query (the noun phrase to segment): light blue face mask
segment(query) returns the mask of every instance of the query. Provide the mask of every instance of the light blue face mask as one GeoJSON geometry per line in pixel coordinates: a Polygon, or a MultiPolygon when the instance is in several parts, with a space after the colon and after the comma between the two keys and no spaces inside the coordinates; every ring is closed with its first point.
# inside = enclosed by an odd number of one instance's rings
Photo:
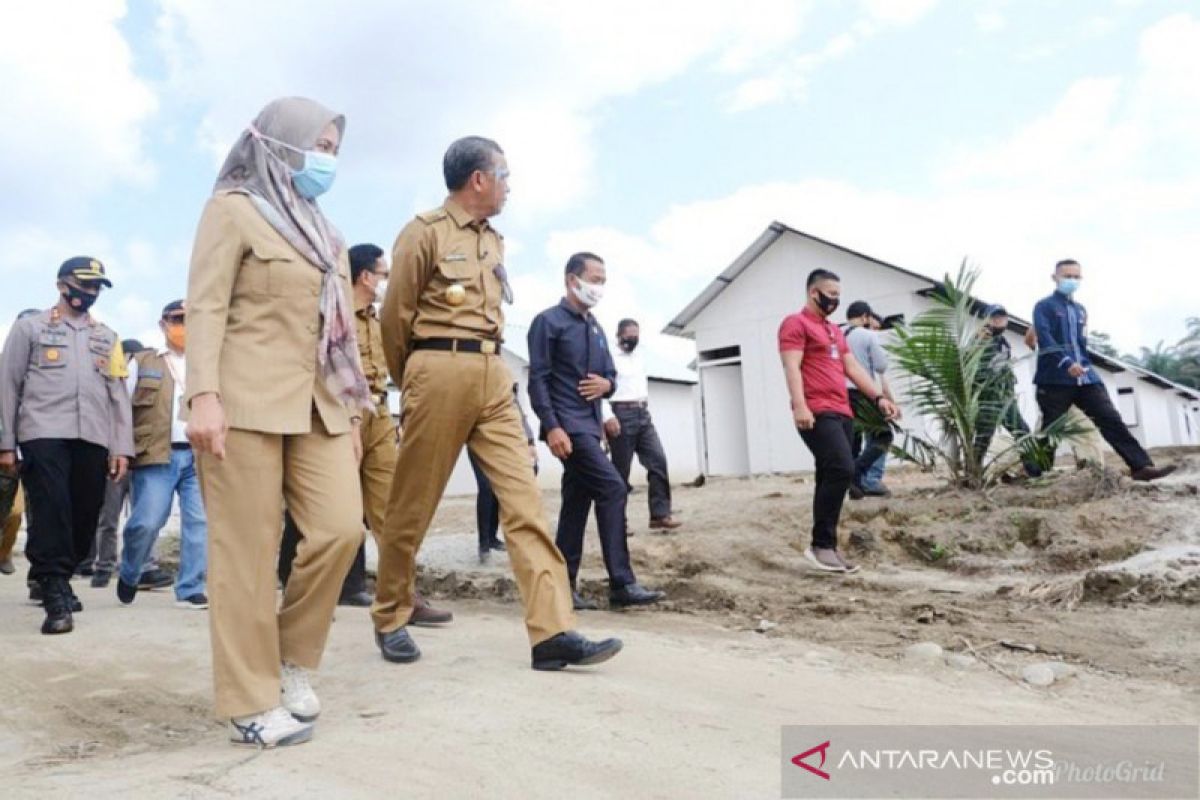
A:
{"type": "MultiPolygon", "coordinates": [[[[330,189],[336,176],[337,158],[332,154],[311,150],[303,150],[280,140],[265,135],[252,128],[252,132],[259,138],[276,144],[303,155],[304,163],[301,169],[292,169],[288,164],[293,184],[299,194],[307,199],[312,200],[330,189]]],[[[286,163],[267,148],[269,153],[286,165],[286,163]]]]}
{"type": "Polygon", "coordinates": [[[1058,282],[1058,291],[1063,294],[1069,296],[1073,295],[1078,289],[1080,284],[1080,280],[1076,278],[1060,278],[1058,282]]]}

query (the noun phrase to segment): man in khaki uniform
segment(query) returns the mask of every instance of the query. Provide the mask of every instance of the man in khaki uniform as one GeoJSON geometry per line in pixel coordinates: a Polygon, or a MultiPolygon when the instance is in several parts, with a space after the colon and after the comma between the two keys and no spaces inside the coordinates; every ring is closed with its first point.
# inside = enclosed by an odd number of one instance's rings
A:
{"type": "Polygon", "coordinates": [[[513,300],[503,264],[503,239],[487,220],[502,210],[508,192],[506,159],[497,143],[478,136],[456,140],[445,153],[443,169],[449,196],[440,208],[420,214],[401,231],[394,248],[392,273],[382,312],[382,337],[389,370],[403,393],[403,432],[381,544],[376,601],[372,610],[377,642],[385,659],[396,662],[415,661],[421,653],[404,627],[412,612],[416,555],[463,446],[467,444],[498,498],[512,564],[526,610],[525,618],[535,669],[560,669],[570,664],[592,664],[609,659],[622,648],[619,639],[591,642],[575,632],[572,599],[564,560],[549,534],[536,481],[529,465],[528,447],[511,393],[512,377],[499,354],[504,321],[501,302],[513,300]]]}
{"type": "Polygon", "coordinates": [[[32,522],[25,552],[31,564],[30,578],[39,584],[46,613],[42,633],[57,634],[73,631],[73,613],[83,610],[68,581],[89,550],[105,492],[105,476],[117,481],[125,475],[132,448],[130,401],[124,384],[125,360],[117,334],[87,313],[105,286],[112,286],[100,261],[82,255],[65,261],[58,271],[59,302],[50,310],[18,320],[9,334],[0,371],[0,469],[13,469],[19,444],[23,460],[22,479],[32,522]]]}

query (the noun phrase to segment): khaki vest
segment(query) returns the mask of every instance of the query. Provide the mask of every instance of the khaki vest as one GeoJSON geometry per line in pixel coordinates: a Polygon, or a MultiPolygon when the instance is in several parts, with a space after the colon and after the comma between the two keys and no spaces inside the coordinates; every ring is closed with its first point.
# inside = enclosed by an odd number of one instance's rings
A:
{"type": "Polygon", "coordinates": [[[152,350],[145,350],[135,356],[138,366],[137,380],[132,398],[134,450],[135,454],[134,467],[171,463],[171,447],[172,409],[175,390],[172,375],[164,357],[152,350]]]}

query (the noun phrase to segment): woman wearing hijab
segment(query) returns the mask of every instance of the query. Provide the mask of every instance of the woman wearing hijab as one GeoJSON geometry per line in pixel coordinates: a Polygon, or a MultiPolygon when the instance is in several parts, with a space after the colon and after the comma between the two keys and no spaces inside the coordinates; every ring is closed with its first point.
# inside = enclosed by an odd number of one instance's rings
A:
{"type": "Polygon", "coordinates": [[[332,184],[345,118],[308,99],[285,98],[268,104],[232,147],[200,220],[190,267],[188,291],[188,353],[185,390],[189,439],[196,452],[209,523],[210,612],[216,713],[229,721],[232,742],[268,748],[307,741],[321,708],[308,677],[319,666],[340,588],[362,536],[362,507],[357,475],[357,423],[373,403],[360,365],[351,308],[347,256],[342,238],[315,201],[332,184]],[[275,571],[285,504],[304,533],[281,604],[277,601],[275,571]]]}

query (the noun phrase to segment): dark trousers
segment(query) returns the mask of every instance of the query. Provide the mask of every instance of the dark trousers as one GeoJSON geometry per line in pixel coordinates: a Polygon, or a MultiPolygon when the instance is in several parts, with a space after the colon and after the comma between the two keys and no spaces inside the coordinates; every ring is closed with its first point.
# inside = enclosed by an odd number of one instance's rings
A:
{"type": "MultiPolygon", "coordinates": [[[[285,513],[283,534],[281,542],[277,572],[281,585],[286,586],[297,551],[299,541],[302,535],[289,512],[285,513]]],[[[366,579],[365,539],[360,546],[344,580],[341,591],[342,599],[367,590],[366,579]]]]}
{"type": "Polygon", "coordinates": [[[131,475],[127,474],[121,481],[109,481],[100,514],[95,537],[81,566],[90,566],[99,572],[112,572],[116,568],[118,553],[118,543],[121,514],[130,491],[131,475]]]}
{"type": "Polygon", "coordinates": [[[477,483],[476,513],[478,537],[478,547],[481,552],[490,549],[491,545],[498,542],[498,537],[500,510],[498,501],[492,489],[491,485],[474,455],[468,449],[468,458],[477,483]]]}
{"type": "Polygon", "coordinates": [[[851,418],[832,413],[818,413],[812,430],[798,432],[815,459],[816,481],[813,502],[812,544],[814,548],[837,549],[837,527],[846,494],[855,474],[855,463],[850,451],[853,434],[853,423],[851,418]]]}
{"type": "MultiPolygon", "coordinates": [[[[984,398],[978,419],[974,447],[976,460],[982,463],[998,426],[1002,425],[1015,439],[1028,434],[1030,430],[1020,413],[1018,405],[1013,396],[996,398],[984,398]],[[1008,404],[1002,415],[998,413],[1001,406],[1008,404]]],[[[1031,465],[1030,461],[1022,459],[1027,467],[1031,465]]]]}
{"type": "Polygon", "coordinates": [[[1103,437],[1133,471],[1153,464],[1152,460],[1129,431],[1110,399],[1107,391],[1102,384],[1080,385],[1042,385],[1037,387],[1036,396],[1043,419],[1043,427],[1048,426],[1065,414],[1073,404],[1081,410],[1096,426],[1103,437]]]}
{"type": "MultiPolygon", "coordinates": [[[[866,473],[879,458],[888,452],[894,439],[894,435],[889,427],[865,436],[863,432],[852,426],[851,451],[854,461],[854,483],[861,484],[866,473]],[[865,440],[866,446],[862,446],[865,440]]],[[[861,416],[860,408],[864,404],[871,405],[871,401],[856,389],[848,389],[851,406],[857,416],[861,416]]]]}
{"type": "Polygon", "coordinates": [[[649,509],[651,519],[664,519],[672,516],[671,493],[666,456],[648,409],[636,407],[614,407],[614,412],[621,426],[621,434],[610,442],[613,463],[628,488],[632,459],[636,453],[640,464],[646,469],[649,492],[649,509]]]}
{"type": "Polygon", "coordinates": [[[628,491],[626,484],[604,452],[597,437],[585,435],[571,435],[572,453],[563,461],[564,469],[561,486],[562,504],[557,528],[556,545],[566,560],[571,584],[575,584],[582,556],[585,528],[590,509],[594,501],[603,557],[612,590],[635,582],[626,541],[625,512],[628,491]]]}
{"type": "Polygon", "coordinates": [[[26,554],[31,564],[29,576],[32,580],[51,578],[69,579],[77,566],[86,556],[93,541],[107,483],[108,455],[106,448],[78,439],[39,439],[21,443],[22,461],[22,478],[30,521],[26,554]]]}

